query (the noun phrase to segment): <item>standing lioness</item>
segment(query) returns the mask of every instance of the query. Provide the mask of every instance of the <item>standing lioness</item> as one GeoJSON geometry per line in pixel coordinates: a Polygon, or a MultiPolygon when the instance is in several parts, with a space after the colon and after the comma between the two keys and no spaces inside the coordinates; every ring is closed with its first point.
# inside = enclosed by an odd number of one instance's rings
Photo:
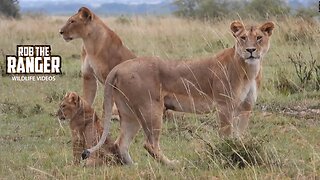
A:
{"type": "Polygon", "coordinates": [[[70,17],[64,26],[60,29],[60,33],[66,41],[69,41],[80,37],[83,41],[82,54],[81,52],[82,60],[82,69],[83,87],[84,99],[92,106],[96,93],[97,87],[97,80],[102,83],[104,83],[107,76],[111,70],[117,65],[126,60],[131,59],[136,57],[128,48],[124,46],[120,38],[111,30],[106,26],[100,18],[93,13],[86,7],[83,7],[79,9],[78,13],[70,17]]]}
{"type": "Polygon", "coordinates": [[[259,85],[261,77],[261,65],[263,57],[267,52],[269,48],[269,39],[272,33],[274,26],[273,22],[268,22],[260,26],[250,26],[246,28],[241,22],[236,21],[231,24],[231,30],[236,42],[235,46],[224,50],[213,57],[205,58],[201,60],[185,61],[166,61],[156,58],[138,58],[124,62],[113,69],[108,76],[105,83],[105,107],[106,117],[103,134],[98,144],[94,147],[84,152],[82,157],[86,158],[91,153],[95,151],[104,143],[104,139],[107,137],[112,107],[112,96],[114,98],[120,114],[121,130],[120,136],[116,141],[123,162],[130,164],[132,161],[128,151],[130,143],[137,132],[142,127],[146,136],[145,147],[150,154],[155,158],[165,164],[171,164],[174,162],[170,160],[161,152],[159,143],[162,121],[163,109],[169,109],[177,111],[199,113],[206,113],[216,109],[220,122],[220,128],[219,133],[223,136],[229,136],[233,133],[240,134],[247,127],[250,114],[257,97],[257,89],[259,85]]]}

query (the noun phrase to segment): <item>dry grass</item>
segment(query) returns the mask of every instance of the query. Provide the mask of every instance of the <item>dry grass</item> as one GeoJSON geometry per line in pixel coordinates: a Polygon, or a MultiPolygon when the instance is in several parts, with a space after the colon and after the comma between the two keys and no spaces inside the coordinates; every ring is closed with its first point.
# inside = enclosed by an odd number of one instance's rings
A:
{"type": "MultiPolygon", "coordinates": [[[[229,179],[282,179],[286,178],[309,179],[318,179],[320,174],[320,144],[319,113],[312,116],[290,116],[285,112],[289,108],[302,107],[306,109],[320,109],[320,95],[319,91],[314,90],[312,85],[301,90],[287,93],[281,92],[278,87],[287,85],[283,83],[294,83],[296,88],[301,88],[293,65],[288,58],[290,54],[302,53],[305,57],[309,57],[309,47],[319,66],[319,24],[306,22],[302,19],[286,19],[276,22],[276,28],[273,35],[269,52],[265,58],[263,71],[264,75],[263,87],[260,91],[257,104],[246,139],[243,143],[222,140],[217,137],[217,125],[215,115],[198,116],[190,115],[172,122],[166,122],[163,129],[162,146],[168,157],[177,159],[181,162],[174,171],[155,162],[152,158],[148,157],[142,147],[143,136],[140,132],[131,149],[132,158],[139,164],[131,167],[103,167],[96,169],[70,166],[72,160],[70,138],[70,133],[67,126],[60,127],[54,116],[60,98],[67,91],[74,91],[81,92],[80,65],[79,59],[81,40],[77,40],[67,43],[59,36],[58,29],[66,22],[67,17],[23,17],[20,21],[0,19],[0,48],[1,66],[4,66],[4,54],[15,54],[16,44],[50,44],[52,48],[52,54],[62,55],[64,76],[56,76],[56,82],[13,82],[9,76],[0,76],[0,179],[93,179],[123,179],[210,179],[214,178],[229,179]],[[239,168],[233,164],[225,166],[229,158],[227,154],[238,157],[236,163],[243,162],[246,168],[239,168]],[[247,163],[240,158],[245,157],[248,150],[251,159],[260,159],[259,163],[247,163]],[[217,156],[214,152],[222,152],[222,156],[217,156]]],[[[159,56],[163,58],[176,59],[195,58],[212,55],[224,48],[233,46],[233,39],[229,29],[230,19],[215,23],[183,20],[172,17],[157,18],[153,17],[134,17],[120,20],[117,16],[103,19],[122,39],[125,44],[139,56],[159,56]]],[[[102,95],[101,86],[94,107],[101,113],[102,95]]],[[[114,137],[118,132],[118,122],[113,122],[112,127],[114,137]]]]}

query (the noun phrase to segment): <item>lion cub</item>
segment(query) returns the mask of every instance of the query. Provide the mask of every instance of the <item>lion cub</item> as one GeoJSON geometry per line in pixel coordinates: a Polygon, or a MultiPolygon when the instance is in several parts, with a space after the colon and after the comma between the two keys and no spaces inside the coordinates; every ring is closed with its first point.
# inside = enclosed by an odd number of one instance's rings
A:
{"type": "MultiPolygon", "coordinates": [[[[66,94],[61,103],[57,114],[60,120],[70,119],[69,125],[72,133],[73,157],[73,163],[77,165],[80,163],[81,158],[81,154],[84,149],[89,148],[96,144],[99,140],[101,136],[103,129],[101,125],[101,122],[93,108],[83,99],[75,92],[71,92],[66,94]]],[[[111,155],[113,154],[113,141],[108,137],[103,146],[102,150],[97,152],[86,161],[86,166],[97,166],[108,163],[112,163],[113,160],[111,155]]]]}

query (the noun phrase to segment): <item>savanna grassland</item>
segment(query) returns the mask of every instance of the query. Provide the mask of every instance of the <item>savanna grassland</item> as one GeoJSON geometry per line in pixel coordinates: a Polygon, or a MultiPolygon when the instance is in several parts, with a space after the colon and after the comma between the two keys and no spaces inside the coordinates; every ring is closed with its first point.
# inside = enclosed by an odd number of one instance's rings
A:
{"type": "MultiPolygon", "coordinates": [[[[26,16],[19,20],[0,19],[0,55],[1,59],[0,94],[0,179],[217,179],[320,179],[320,43],[320,24],[302,19],[287,19],[275,20],[276,27],[272,36],[270,49],[263,62],[263,83],[258,96],[258,100],[249,127],[248,133],[242,140],[220,139],[217,135],[218,124],[215,114],[197,116],[193,115],[176,116],[175,121],[165,121],[161,141],[162,149],[169,158],[179,160],[180,164],[173,170],[158,163],[146,153],[143,147],[144,136],[140,131],[131,147],[132,158],[138,164],[131,166],[104,166],[97,169],[72,166],[71,134],[67,122],[60,125],[55,115],[59,102],[66,92],[71,91],[81,92],[80,49],[82,40],[74,40],[67,43],[59,35],[58,30],[66,21],[67,17],[26,16]],[[51,44],[52,53],[63,57],[62,75],[56,75],[54,82],[16,82],[4,73],[5,55],[16,54],[16,44],[51,44]]],[[[175,60],[211,56],[224,48],[233,46],[234,41],[229,29],[230,20],[226,19],[218,22],[189,21],[172,17],[150,17],[114,18],[110,17],[104,19],[107,25],[119,35],[125,44],[139,56],[156,56],[175,60]]],[[[101,116],[102,110],[102,86],[100,85],[94,106],[101,116]]],[[[112,136],[116,137],[119,130],[119,123],[115,120],[112,124],[112,136]]],[[[246,24],[261,23],[250,20],[243,20],[246,24]]]]}

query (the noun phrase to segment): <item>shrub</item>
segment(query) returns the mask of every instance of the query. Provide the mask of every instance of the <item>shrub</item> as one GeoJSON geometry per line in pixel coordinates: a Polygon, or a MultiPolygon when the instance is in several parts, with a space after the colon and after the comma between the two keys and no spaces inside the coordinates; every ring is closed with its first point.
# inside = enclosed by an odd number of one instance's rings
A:
{"type": "Polygon", "coordinates": [[[190,18],[209,19],[220,19],[226,17],[238,17],[239,15],[242,17],[251,17],[263,19],[275,16],[278,17],[286,16],[290,13],[290,9],[287,5],[284,0],[267,0],[269,1],[261,0],[253,0],[245,2],[230,1],[224,0],[175,0],[174,3],[177,7],[177,9],[174,14],[180,17],[190,18]]]}
{"type": "Polygon", "coordinates": [[[279,70],[277,74],[277,78],[275,82],[275,86],[276,88],[280,93],[288,95],[288,94],[292,94],[298,92],[299,92],[300,88],[290,79],[288,77],[287,72],[283,70],[279,70]]]}
{"type": "Polygon", "coordinates": [[[316,60],[313,56],[312,51],[311,53],[311,49],[309,46],[310,58],[306,58],[303,54],[304,53],[300,52],[294,54],[290,54],[288,57],[290,61],[294,66],[295,70],[295,72],[300,82],[301,87],[304,88],[310,82],[311,82],[313,76],[315,76],[317,81],[319,79],[318,76],[318,65],[316,65],[316,60]]]}
{"type": "Polygon", "coordinates": [[[7,17],[20,18],[19,8],[19,4],[18,0],[1,0],[0,3],[0,14],[1,14],[7,17]]]}
{"type": "Polygon", "coordinates": [[[281,0],[267,0],[269,1],[261,0],[252,0],[245,8],[245,12],[250,13],[253,17],[268,18],[274,16],[278,17],[279,16],[284,16],[289,14],[290,10],[290,8],[286,5],[285,1],[281,0]]]}

